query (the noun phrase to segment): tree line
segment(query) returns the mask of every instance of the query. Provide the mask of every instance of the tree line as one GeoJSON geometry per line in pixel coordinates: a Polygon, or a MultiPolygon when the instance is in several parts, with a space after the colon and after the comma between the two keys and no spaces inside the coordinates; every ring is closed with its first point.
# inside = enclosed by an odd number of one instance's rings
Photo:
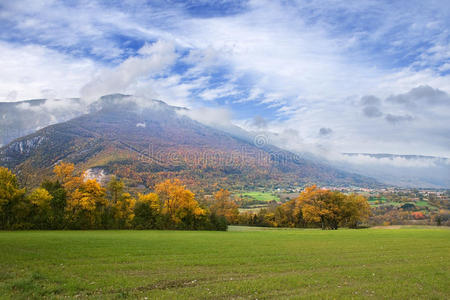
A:
{"type": "Polygon", "coordinates": [[[43,180],[39,187],[29,191],[19,186],[16,176],[6,168],[0,167],[0,229],[170,229],[203,230],[226,230],[228,224],[280,227],[319,227],[323,229],[336,229],[341,226],[355,228],[369,217],[371,210],[366,198],[355,194],[346,195],[339,192],[321,189],[316,186],[307,187],[298,197],[280,205],[272,206],[254,213],[239,212],[239,207],[229,191],[221,188],[210,201],[198,202],[193,192],[189,191],[178,179],[166,180],[155,185],[154,191],[146,194],[132,195],[125,191],[125,183],[113,176],[104,188],[96,180],[85,178],[84,174],[75,175],[73,164],[61,162],[54,167],[54,180],[43,180]]]}
{"type": "Polygon", "coordinates": [[[257,226],[304,228],[318,227],[324,229],[331,229],[335,230],[341,227],[357,228],[363,222],[367,220],[371,214],[371,208],[366,198],[362,195],[352,194],[347,195],[337,191],[333,191],[325,189],[321,189],[314,185],[304,189],[298,197],[280,205],[273,206],[266,209],[262,209],[257,213],[242,213],[239,217],[238,223],[243,224],[257,226]]]}
{"type": "Polygon", "coordinates": [[[177,180],[167,180],[156,185],[154,192],[146,194],[139,194],[135,197],[125,191],[125,184],[114,177],[110,180],[106,187],[102,187],[96,180],[86,179],[83,174],[79,176],[74,175],[74,165],[62,162],[54,167],[55,180],[46,180],[38,187],[29,192],[24,188],[19,187],[16,176],[6,168],[0,167],[0,228],[13,230],[22,229],[178,229],[201,230],[227,230],[227,222],[225,217],[214,214],[206,208],[200,206],[196,200],[195,195],[177,180]]]}

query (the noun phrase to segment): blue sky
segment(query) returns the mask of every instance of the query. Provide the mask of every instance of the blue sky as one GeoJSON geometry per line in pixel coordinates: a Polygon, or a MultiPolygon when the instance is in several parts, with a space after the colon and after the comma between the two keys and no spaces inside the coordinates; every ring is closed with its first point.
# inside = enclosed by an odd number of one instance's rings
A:
{"type": "Polygon", "coordinates": [[[450,115],[450,1],[305,0],[289,1],[44,1],[0,1],[0,100],[11,101],[34,98],[56,98],[81,97],[89,102],[104,94],[119,92],[160,99],[172,104],[197,109],[208,108],[216,122],[232,122],[249,130],[266,132],[286,148],[325,153],[356,152],[414,154],[450,156],[450,136],[448,122],[450,115]],[[378,100],[364,101],[368,96],[378,100]]]}

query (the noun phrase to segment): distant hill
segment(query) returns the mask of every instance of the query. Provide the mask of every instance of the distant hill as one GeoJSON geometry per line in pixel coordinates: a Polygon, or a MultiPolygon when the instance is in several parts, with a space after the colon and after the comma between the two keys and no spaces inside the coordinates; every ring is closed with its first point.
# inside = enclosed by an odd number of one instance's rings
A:
{"type": "Polygon", "coordinates": [[[379,153],[343,153],[344,155],[351,156],[367,156],[380,159],[381,158],[393,159],[398,158],[402,158],[408,160],[417,160],[422,159],[437,160],[435,159],[442,160],[448,160],[448,158],[438,157],[434,156],[414,155],[401,155],[397,154],[379,153]]]}
{"type": "Polygon", "coordinates": [[[24,136],[49,125],[69,120],[86,112],[85,108],[81,103],[80,99],[76,98],[53,100],[45,99],[37,99],[14,102],[0,102],[0,146],[4,145],[17,138],[24,136]]]}
{"type": "Polygon", "coordinates": [[[345,153],[343,154],[351,159],[340,162],[335,162],[333,165],[338,168],[372,177],[384,183],[405,187],[442,188],[450,188],[450,159],[445,157],[441,157],[417,155],[406,155],[388,154],[384,153],[380,154],[362,153],[345,153]]]}
{"type": "Polygon", "coordinates": [[[79,170],[94,169],[129,179],[129,184],[137,186],[141,185],[151,187],[155,182],[172,177],[179,177],[196,190],[220,187],[296,186],[308,183],[335,185],[373,186],[378,184],[375,180],[309,161],[292,153],[269,145],[254,143],[252,139],[237,137],[223,131],[209,127],[191,119],[184,114],[185,108],[174,107],[157,100],[147,100],[125,95],[110,95],[103,97],[91,106],[92,112],[63,123],[48,126],[22,138],[17,139],[0,149],[0,164],[8,167],[20,174],[26,184],[36,184],[46,175],[50,175],[53,165],[61,160],[75,163],[79,170]]]}

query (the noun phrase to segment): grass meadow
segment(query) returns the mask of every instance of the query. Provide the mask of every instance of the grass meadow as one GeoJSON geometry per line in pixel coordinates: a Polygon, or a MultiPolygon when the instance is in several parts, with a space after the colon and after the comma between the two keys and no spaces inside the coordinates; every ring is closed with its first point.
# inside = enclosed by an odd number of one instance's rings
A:
{"type": "Polygon", "coordinates": [[[124,298],[158,299],[191,298],[199,299],[334,298],[345,298],[404,299],[411,298],[450,299],[450,230],[421,228],[342,230],[333,231],[282,229],[264,229],[231,226],[229,232],[161,231],[34,231],[0,232],[0,298],[12,299],[45,297],[52,298],[124,298]]]}
{"type": "Polygon", "coordinates": [[[246,196],[254,199],[258,201],[263,201],[268,202],[273,200],[278,201],[279,201],[279,198],[271,193],[267,192],[251,191],[252,192],[247,192],[239,194],[238,195],[246,196]]]}

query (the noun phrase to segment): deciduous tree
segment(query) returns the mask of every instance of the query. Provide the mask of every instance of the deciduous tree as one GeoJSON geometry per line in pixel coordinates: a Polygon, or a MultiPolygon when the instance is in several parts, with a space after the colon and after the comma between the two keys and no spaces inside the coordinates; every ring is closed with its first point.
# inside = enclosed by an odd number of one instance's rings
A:
{"type": "Polygon", "coordinates": [[[161,208],[159,198],[156,193],[151,193],[147,194],[139,194],[135,206],[134,213],[133,226],[138,229],[162,229],[163,225],[161,213],[161,208]]]}
{"type": "Polygon", "coordinates": [[[368,219],[371,213],[371,209],[369,204],[367,200],[364,196],[355,194],[351,194],[346,196],[342,205],[342,222],[341,220],[343,226],[347,226],[351,228],[356,228],[362,222],[368,219]]]}
{"type": "Polygon", "coordinates": [[[196,223],[197,218],[205,215],[205,210],[201,208],[195,198],[195,194],[186,189],[179,180],[175,179],[176,180],[167,180],[155,186],[155,190],[159,197],[160,201],[162,201],[162,212],[167,215],[172,222],[177,226],[179,225],[188,228],[194,228],[196,223]]]}
{"type": "Polygon", "coordinates": [[[237,222],[239,214],[238,205],[232,201],[231,197],[231,193],[227,190],[221,189],[215,193],[214,198],[215,202],[211,205],[210,209],[212,213],[218,216],[222,216],[226,218],[228,223],[233,224],[237,222]]]}
{"type": "Polygon", "coordinates": [[[53,197],[52,197],[48,191],[42,188],[37,188],[32,191],[27,197],[27,198],[31,205],[31,216],[32,222],[34,226],[32,227],[39,229],[47,229],[51,227],[52,221],[52,217],[50,204],[53,197]]]}
{"type": "Polygon", "coordinates": [[[69,223],[77,228],[97,228],[102,226],[102,215],[106,206],[107,202],[105,197],[106,193],[105,189],[95,180],[91,179],[81,183],[69,196],[67,200],[66,212],[69,220],[69,223]]]}
{"type": "Polygon", "coordinates": [[[365,197],[353,194],[347,195],[336,191],[332,191],[318,188],[315,186],[308,187],[300,194],[298,198],[294,199],[295,203],[294,215],[300,215],[308,223],[313,223],[320,224],[322,229],[336,229],[340,226],[348,226],[354,228],[362,221],[368,218],[370,214],[370,207],[365,197]]]}
{"type": "Polygon", "coordinates": [[[51,229],[63,229],[65,225],[64,221],[64,217],[66,204],[66,199],[67,195],[65,189],[59,181],[52,181],[46,180],[41,184],[41,188],[42,188],[48,191],[52,198],[50,202],[51,216],[51,229]]]}
{"type": "Polygon", "coordinates": [[[27,207],[24,201],[25,189],[20,189],[15,175],[11,171],[4,167],[0,167],[0,227],[3,229],[10,229],[19,224],[24,222],[24,218],[26,218],[27,214],[27,207]]]}
{"type": "Polygon", "coordinates": [[[107,191],[112,201],[112,203],[117,203],[120,197],[122,197],[125,185],[124,185],[123,181],[117,179],[116,176],[112,176],[112,177],[107,186],[107,191]]]}
{"type": "Polygon", "coordinates": [[[114,203],[115,213],[115,217],[116,221],[121,229],[130,228],[132,224],[133,219],[135,215],[134,212],[136,201],[129,193],[122,193],[118,200],[114,203]]]}

